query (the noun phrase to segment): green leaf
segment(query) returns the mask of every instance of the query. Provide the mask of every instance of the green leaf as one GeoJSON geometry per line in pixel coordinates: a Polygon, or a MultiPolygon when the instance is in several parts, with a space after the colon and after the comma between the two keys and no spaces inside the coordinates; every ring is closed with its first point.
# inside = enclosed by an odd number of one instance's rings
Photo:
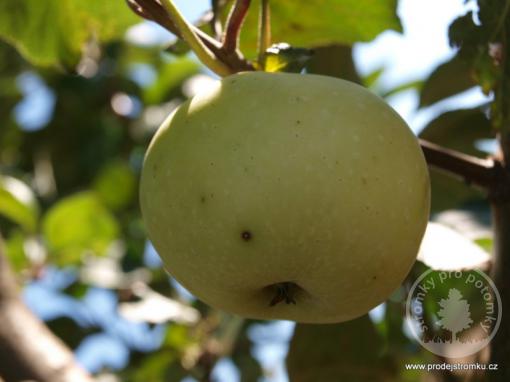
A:
{"type": "Polygon", "coordinates": [[[475,242],[478,245],[487,252],[489,253],[493,253],[494,242],[493,238],[487,237],[489,238],[484,238],[476,239],[475,242]]]}
{"type": "Polygon", "coordinates": [[[337,324],[319,325],[297,324],[291,343],[287,363],[290,380],[294,382],[333,381],[348,381],[352,382],[363,381],[388,381],[390,370],[380,357],[383,348],[384,342],[369,317],[365,315],[357,319],[337,324]]]}
{"type": "Polygon", "coordinates": [[[458,56],[447,62],[440,65],[436,68],[425,82],[421,91],[420,98],[420,107],[428,106],[434,103],[464,91],[476,85],[470,65],[458,56]]]}
{"type": "Polygon", "coordinates": [[[363,85],[368,88],[371,88],[375,86],[379,80],[382,74],[384,73],[385,68],[384,66],[376,69],[371,72],[365,76],[363,78],[363,85]]]}
{"type": "Polygon", "coordinates": [[[307,73],[319,74],[339,78],[358,83],[362,82],[356,70],[352,56],[352,49],[350,46],[340,45],[332,45],[314,49],[314,53],[310,61],[307,66],[307,73]]]}
{"type": "Polygon", "coordinates": [[[29,261],[25,253],[24,245],[25,243],[25,236],[21,230],[15,230],[5,241],[5,245],[6,253],[9,259],[10,263],[16,271],[20,271],[28,267],[29,261]]]}
{"type": "Polygon", "coordinates": [[[24,57],[35,64],[45,66],[59,66],[72,67],[78,62],[83,48],[87,41],[92,38],[105,41],[122,37],[125,29],[139,20],[122,1],[84,0],[1,0],[0,5],[0,37],[4,39],[16,47],[24,57]]]}
{"type": "Polygon", "coordinates": [[[143,358],[134,365],[128,367],[123,373],[124,376],[122,380],[130,382],[163,381],[181,381],[189,372],[182,367],[179,358],[180,354],[171,349],[164,348],[143,358]]]}
{"type": "Polygon", "coordinates": [[[113,210],[117,210],[122,208],[129,204],[134,198],[136,191],[136,178],[134,173],[127,163],[120,161],[113,161],[106,165],[101,169],[94,182],[94,189],[101,200],[107,207],[113,210]]]}
{"type": "Polygon", "coordinates": [[[108,248],[119,235],[119,227],[117,221],[103,205],[97,196],[91,192],[82,192],[62,199],[48,211],[43,220],[43,233],[49,249],[51,259],[61,265],[66,265],[78,263],[85,251],[90,251],[96,255],[105,255],[108,248]]]}
{"type": "MultiPolygon", "coordinates": [[[[481,108],[474,108],[451,111],[444,113],[428,124],[420,134],[421,138],[430,141],[448,148],[457,150],[472,155],[484,157],[484,153],[478,150],[475,146],[475,142],[481,139],[486,139],[493,138],[490,123],[481,108]]],[[[457,208],[470,202],[474,202],[479,201],[484,198],[481,192],[475,190],[467,185],[456,179],[435,169],[431,169],[431,179],[432,193],[431,204],[432,212],[436,212],[447,209],[457,208]]]]}
{"type": "Polygon", "coordinates": [[[418,80],[415,80],[407,82],[398,85],[390,89],[382,91],[380,95],[383,98],[387,98],[389,97],[405,91],[412,90],[418,90],[422,87],[423,83],[423,81],[418,80]]]}
{"type": "Polygon", "coordinates": [[[152,85],[146,88],[143,97],[146,104],[158,104],[169,100],[170,96],[176,87],[180,86],[184,80],[199,71],[199,67],[198,63],[186,57],[178,58],[168,63],[160,70],[159,75],[152,85]]]}
{"type": "Polygon", "coordinates": [[[306,64],[312,57],[312,51],[308,49],[298,48],[293,48],[288,44],[282,43],[272,45],[264,54],[263,57],[263,65],[264,71],[271,72],[289,72],[300,73],[304,68],[306,64]]]}
{"type": "Polygon", "coordinates": [[[39,214],[39,208],[34,193],[26,184],[15,178],[6,176],[0,176],[0,215],[2,215],[19,225],[25,230],[29,232],[35,232],[37,225],[39,214]]]}
{"type": "MultiPolygon", "coordinates": [[[[293,46],[309,48],[334,44],[342,44],[349,45],[359,41],[370,41],[383,31],[389,29],[401,32],[402,28],[396,12],[397,0],[333,0],[283,1],[270,1],[272,36],[272,42],[286,42],[293,46]]],[[[254,57],[256,53],[257,43],[258,10],[260,5],[260,0],[252,1],[251,8],[241,34],[241,49],[247,56],[254,57]]]]}

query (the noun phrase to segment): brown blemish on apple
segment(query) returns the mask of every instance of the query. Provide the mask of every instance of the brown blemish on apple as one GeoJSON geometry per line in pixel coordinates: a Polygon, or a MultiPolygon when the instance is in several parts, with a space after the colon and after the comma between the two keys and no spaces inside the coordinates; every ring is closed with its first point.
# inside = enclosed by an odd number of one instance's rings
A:
{"type": "Polygon", "coordinates": [[[249,231],[246,230],[242,232],[241,235],[242,240],[246,241],[250,241],[252,238],[252,233],[249,231]]]}

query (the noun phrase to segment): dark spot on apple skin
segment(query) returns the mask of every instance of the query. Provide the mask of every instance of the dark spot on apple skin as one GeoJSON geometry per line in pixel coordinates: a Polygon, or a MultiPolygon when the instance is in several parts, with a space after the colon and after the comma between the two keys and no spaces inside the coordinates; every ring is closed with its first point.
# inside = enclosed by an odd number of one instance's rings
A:
{"type": "Polygon", "coordinates": [[[372,278],[374,280],[378,279],[376,278],[378,277],[374,275],[372,278]]]}
{"type": "Polygon", "coordinates": [[[302,121],[298,120],[297,119],[296,124],[300,125],[298,124],[301,124],[301,122],[302,121]]]}
{"type": "Polygon", "coordinates": [[[200,202],[201,204],[205,204],[206,200],[206,197],[205,196],[201,196],[200,198],[200,202]]]}
{"type": "Polygon", "coordinates": [[[252,238],[252,233],[249,231],[246,230],[241,233],[241,237],[243,241],[250,241],[252,238]]]}

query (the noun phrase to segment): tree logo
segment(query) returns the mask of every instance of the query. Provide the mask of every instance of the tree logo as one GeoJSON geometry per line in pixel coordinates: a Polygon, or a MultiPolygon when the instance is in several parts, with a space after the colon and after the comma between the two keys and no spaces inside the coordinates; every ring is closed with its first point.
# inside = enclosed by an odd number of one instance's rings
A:
{"type": "Polygon", "coordinates": [[[460,358],[477,352],[489,344],[499,328],[502,312],[500,295],[491,279],[484,273],[478,270],[453,272],[428,270],[417,279],[410,290],[406,306],[406,320],[409,328],[414,337],[428,350],[437,355],[450,358],[460,358]]]}

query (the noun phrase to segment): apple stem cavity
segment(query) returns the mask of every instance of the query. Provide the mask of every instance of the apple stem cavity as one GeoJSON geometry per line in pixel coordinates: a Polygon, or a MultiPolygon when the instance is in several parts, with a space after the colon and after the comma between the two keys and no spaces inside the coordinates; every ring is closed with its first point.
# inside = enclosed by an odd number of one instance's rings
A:
{"type": "Polygon", "coordinates": [[[276,290],[276,294],[271,300],[269,304],[271,307],[283,302],[287,304],[297,304],[293,296],[293,291],[297,285],[292,282],[284,282],[278,283],[270,286],[276,290]]]}

